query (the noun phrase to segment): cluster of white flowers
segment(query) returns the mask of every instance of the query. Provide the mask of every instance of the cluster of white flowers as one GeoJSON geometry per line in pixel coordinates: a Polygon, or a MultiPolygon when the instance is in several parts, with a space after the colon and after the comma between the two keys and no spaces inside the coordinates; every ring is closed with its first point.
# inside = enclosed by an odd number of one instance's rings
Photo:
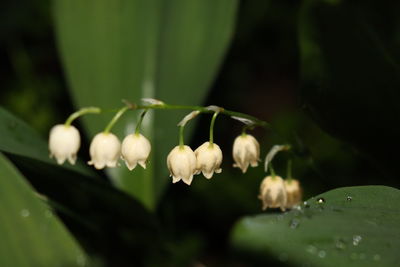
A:
{"type": "MultiPolygon", "coordinates": [[[[91,159],[88,164],[93,166],[97,169],[102,169],[106,167],[117,167],[119,158],[124,160],[129,170],[133,170],[138,164],[145,169],[147,160],[151,151],[151,145],[147,138],[138,133],[130,134],[124,138],[122,145],[117,136],[108,132],[103,132],[96,134],[91,143],[89,151],[91,159]]],[[[194,175],[202,173],[208,179],[212,178],[214,173],[221,173],[222,169],[220,168],[223,157],[220,147],[216,143],[205,142],[194,151],[190,147],[185,145],[174,147],[167,157],[167,165],[174,183],[181,180],[190,186],[194,175]]],[[[58,164],[63,164],[66,159],[73,165],[76,160],[76,156],[80,146],[80,138],[79,131],[72,125],[65,126],[61,124],[53,127],[50,132],[49,143],[50,156],[56,158],[58,164]]],[[[254,168],[258,165],[260,151],[259,144],[255,138],[248,134],[242,134],[235,139],[233,147],[233,157],[235,161],[234,167],[239,167],[244,174],[250,164],[254,168]]]]}
{"type": "MultiPolygon", "coordinates": [[[[219,146],[215,143],[205,142],[194,151],[188,146],[176,146],[169,154],[167,158],[167,164],[174,183],[175,183],[181,180],[186,184],[190,185],[193,179],[193,175],[202,173],[207,179],[211,179],[214,173],[221,173],[222,169],[220,167],[222,162],[223,156],[222,152],[219,146]]],[[[247,170],[249,164],[253,167],[258,166],[259,156],[259,145],[257,141],[253,136],[246,134],[236,137],[233,147],[233,157],[235,161],[234,166],[241,168],[243,173],[247,170]]]]}
{"type": "MultiPolygon", "coordinates": [[[[89,151],[91,159],[87,164],[92,165],[97,169],[102,169],[106,167],[117,167],[119,158],[122,158],[125,162],[129,170],[133,170],[136,166],[138,164],[145,169],[147,160],[151,151],[151,145],[147,138],[138,133],[131,134],[125,137],[121,146],[121,143],[117,136],[108,132],[101,132],[94,137],[90,145],[89,151]]],[[[79,132],[74,126],[68,125],[55,125],[50,132],[49,143],[50,157],[55,157],[58,164],[63,164],[66,159],[72,164],[74,164],[76,160],[76,156],[80,146],[80,137],[79,132]]]]}
{"type": "MultiPolygon", "coordinates": [[[[179,145],[173,148],[167,156],[167,164],[173,184],[182,181],[189,186],[192,182],[194,176],[202,173],[205,178],[211,179],[215,173],[222,173],[221,165],[223,158],[223,154],[219,146],[213,142],[213,129],[216,116],[224,109],[214,106],[209,106],[206,110],[215,112],[210,125],[210,141],[205,142],[193,151],[190,147],[183,144],[183,129],[186,123],[198,115],[200,111],[196,110],[186,115],[178,125],[181,127],[179,145]]],[[[106,167],[117,167],[120,157],[124,162],[129,170],[133,170],[138,164],[145,169],[151,150],[151,145],[148,139],[139,133],[141,121],[147,110],[143,112],[135,133],[126,136],[121,143],[117,136],[110,132],[111,127],[128,107],[123,107],[116,115],[104,131],[95,135],[90,145],[89,153],[91,158],[88,164],[97,169],[102,169],[106,167]]],[[[262,209],[273,208],[279,208],[283,211],[294,207],[300,203],[302,195],[301,187],[298,181],[292,178],[288,170],[288,179],[284,180],[280,177],[275,175],[271,165],[271,176],[265,177],[261,183],[259,198],[262,202],[262,209]]],[[[79,131],[71,123],[73,119],[85,113],[99,113],[99,108],[88,107],[71,115],[65,124],[60,124],[53,127],[50,132],[49,143],[50,157],[54,157],[58,164],[63,164],[67,159],[71,164],[75,164],[81,141],[79,131]]],[[[249,166],[257,167],[260,160],[260,146],[257,140],[251,135],[244,132],[234,140],[232,154],[234,162],[233,166],[241,169],[242,173],[246,172],[249,166]]],[[[276,153],[290,149],[289,145],[275,145],[267,155],[265,162],[265,172],[276,153]]],[[[253,124],[251,120],[238,117],[230,116],[246,124],[246,126],[253,124]]],[[[165,105],[164,102],[152,100],[151,105],[165,105]]]]}
{"type": "Polygon", "coordinates": [[[260,188],[260,193],[259,198],[262,202],[262,209],[264,210],[268,208],[280,208],[283,212],[286,208],[290,209],[301,203],[302,193],[298,180],[292,179],[288,179],[284,180],[279,176],[266,176],[262,182],[260,188]]]}

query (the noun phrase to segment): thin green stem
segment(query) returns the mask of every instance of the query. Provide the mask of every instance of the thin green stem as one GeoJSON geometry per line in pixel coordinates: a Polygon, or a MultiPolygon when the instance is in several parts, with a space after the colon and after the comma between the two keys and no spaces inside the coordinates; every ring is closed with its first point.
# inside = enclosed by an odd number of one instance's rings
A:
{"type": "Polygon", "coordinates": [[[97,107],[84,107],[75,112],[71,114],[65,122],[64,124],[67,126],[70,126],[73,121],[79,117],[86,114],[95,113],[100,113],[101,111],[101,109],[97,107]]]}
{"type": "Polygon", "coordinates": [[[179,146],[182,150],[184,146],[184,125],[183,125],[179,127],[179,146]]]}
{"type": "Polygon", "coordinates": [[[149,109],[145,109],[141,114],[140,116],[135,130],[135,134],[138,135],[140,132],[141,125],[144,117],[148,110],[149,109]]]}
{"type": "Polygon", "coordinates": [[[213,139],[214,141],[213,136],[214,126],[217,115],[218,117],[219,112],[215,112],[212,117],[210,125],[209,138],[209,142],[211,147],[213,144],[213,139]]]}
{"type": "Polygon", "coordinates": [[[276,175],[275,171],[271,162],[270,161],[269,166],[272,179],[275,179],[276,175]]]}
{"type": "MultiPolygon", "coordinates": [[[[153,109],[176,110],[197,110],[201,112],[202,113],[215,113],[215,109],[210,109],[206,107],[199,106],[177,105],[164,104],[162,105],[137,105],[131,104],[128,106],[132,109],[153,109]]],[[[268,128],[270,128],[270,125],[266,122],[250,115],[245,114],[243,113],[232,111],[221,108],[220,107],[219,113],[229,116],[239,117],[242,118],[250,120],[253,122],[252,126],[258,126],[268,128]]]]}
{"type": "Polygon", "coordinates": [[[104,133],[108,133],[110,132],[112,128],[119,119],[129,108],[128,106],[125,106],[119,110],[112,119],[106,127],[104,131],[104,133]]]}

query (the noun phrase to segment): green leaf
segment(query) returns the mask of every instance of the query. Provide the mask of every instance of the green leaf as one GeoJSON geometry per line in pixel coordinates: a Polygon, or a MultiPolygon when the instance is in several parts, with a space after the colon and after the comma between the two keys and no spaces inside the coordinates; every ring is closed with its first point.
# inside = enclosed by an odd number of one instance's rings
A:
{"type": "MultiPolygon", "coordinates": [[[[49,158],[49,155],[47,143],[37,132],[24,122],[0,106],[0,151],[15,155],[23,156],[27,158],[36,159],[43,162],[56,165],[56,161],[49,158]]],[[[80,162],[76,165],[65,164],[61,167],[88,175],[94,173],[80,162]]]]}
{"type": "Polygon", "coordinates": [[[399,259],[398,251],[400,247],[400,191],[394,188],[382,186],[361,186],[357,187],[348,187],[335,189],[310,199],[300,209],[278,214],[269,214],[247,217],[239,221],[234,228],[233,235],[234,245],[239,249],[254,253],[265,259],[271,255],[276,258],[294,265],[309,266],[397,266],[399,259]]]}
{"type": "Polygon", "coordinates": [[[54,216],[52,212],[34,193],[30,185],[25,182],[23,177],[7,159],[0,152],[0,223],[0,233],[2,240],[0,243],[0,266],[16,266],[20,267],[27,266],[84,266],[86,259],[84,253],[59,220],[54,216]]]}
{"type": "Polygon", "coordinates": [[[400,123],[400,107],[397,102],[400,97],[400,55],[398,47],[400,30],[398,20],[400,5],[399,1],[381,1],[367,0],[359,2],[353,1],[329,0],[308,0],[303,2],[303,6],[299,17],[299,42],[300,40],[302,93],[305,108],[311,116],[325,131],[353,145],[383,166],[384,171],[392,170],[393,173],[397,173],[397,152],[400,147],[399,137],[400,127],[392,127],[400,123]]]}
{"type": "Polygon", "coordinates": [[[105,181],[86,176],[80,173],[65,169],[59,166],[19,156],[10,155],[10,158],[32,184],[38,192],[48,197],[50,203],[59,214],[72,233],[89,252],[110,265],[123,266],[127,263],[134,262],[140,266],[152,259],[157,260],[154,254],[158,255],[162,245],[162,238],[160,230],[155,218],[141,203],[129,195],[113,187],[105,181]],[[111,245],[113,249],[109,250],[111,245]]]}
{"type": "MultiPolygon", "coordinates": [[[[203,102],[220,64],[230,40],[232,32],[237,4],[237,0],[189,0],[91,0],[87,1],[75,0],[55,0],[54,8],[57,34],[59,46],[73,98],[77,107],[90,106],[98,106],[105,109],[112,109],[121,106],[121,98],[137,102],[145,96],[160,99],[167,103],[195,105],[203,102]]],[[[164,111],[147,114],[143,126],[143,132],[152,142],[152,155],[146,171],[138,168],[131,173],[124,167],[114,169],[109,172],[117,186],[135,196],[149,207],[154,207],[165,186],[169,182],[167,168],[165,163],[168,152],[177,144],[178,134],[177,124],[185,112],[164,111]]],[[[139,113],[130,111],[118,123],[113,131],[122,139],[125,135],[133,132],[139,113]]],[[[85,127],[91,137],[103,130],[113,113],[83,119],[85,127]]]]}

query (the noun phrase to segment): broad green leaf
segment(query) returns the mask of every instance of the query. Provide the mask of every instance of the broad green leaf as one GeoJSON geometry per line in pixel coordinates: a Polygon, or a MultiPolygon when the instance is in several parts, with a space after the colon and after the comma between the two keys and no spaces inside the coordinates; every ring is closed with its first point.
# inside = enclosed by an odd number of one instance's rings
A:
{"type": "Polygon", "coordinates": [[[16,266],[20,267],[27,266],[84,266],[86,261],[86,256],[80,247],[58,219],[54,216],[52,212],[38,197],[34,192],[30,185],[25,182],[24,178],[9,161],[0,152],[0,233],[1,237],[0,248],[0,266],[16,266]]]}
{"type": "MultiPolygon", "coordinates": [[[[138,103],[142,97],[158,98],[168,103],[193,105],[202,103],[217,71],[229,43],[232,32],[237,4],[237,0],[133,0],[54,0],[55,21],[59,47],[73,98],[77,107],[88,106],[98,106],[105,109],[114,109],[121,106],[121,99],[127,99],[138,103]]],[[[186,112],[159,111],[151,112],[146,116],[143,126],[143,132],[152,142],[152,155],[146,171],[138,168],[131,172],[124,167],[109,171],[116,185],[139,199],[149,207],[154,207],[165,186],[169,181],[167,168],[165,163],[168,152],[176,145],[178,137],[177,123],[186,112]]],[[[85,127],[90,137],[103,130],[113,114],[109,113],[84,119],[85,127]]],[[[113,130],[121,139],[134,130],[139,113],[131,111],[120,121],[113,130]]]]}
{"type": "Polygon", "coordinates": [[[262,258],[272,257],[296,266],[395,266],[399,263],[400,233],[400,191],[394,188],[382,186],[360,186],[358,187],[347,187],[332,190],[308,200],[299,208],[286,213],[261,215],[244,218],[237,223],[233,232],[233,240],[235,247],[241,250],[254,253],[262,258]]]}
{"type": "MultiPolygon", "coordinates": [[[[10,154],[10,158],[26,177],[38,192],[46,196],[54,208],[61,216],[74,236],[83,244],[84,248],[92,254],[113,266],[123,266],[127,263],[134,263],[140,267],[144,261],[149,262],[149,255],[158,255],[162,244],[161,234],[154,216],[138,201],[129,195],[115,188],[101,179],[89,177],[73,171],[65,169],[57,165],[46,163],[36,160],[10,154]]],[[[158,257],[152,256],[153,260],[158,260],[158,257]]]]}
{"type": "MultiPolygon", "coordinates": [[[[49,158],[49,155],[47,143],[37,132],[24,122],[0,106],[0,151],[25,157],[39,160],[43,162],[56,165],[56,161],[49,158]]],[[[64,168],[76,171],[87,175],[94,173],[80,162],[78,164],[73,166],[67,163],[62,166],[64,168]]]]}
{"type": "Polygon", "coordinates": [[[400,97],[400,57],[399,48],[400,26],[398,14],[400,10],[400,3],[396,1],[381,1],[367,0],[359,2],[355,1],[327,0],[309,0],[303,1],[303,5],[299,18],[299,38],[301,62],[302,95],[304,102],[304,107],[321,128],[338,138],[350,143],[373,159],[378,160],[385,170],[397,173],[396,163],[398,159],[397,152],[400,147],[399,137],[400,127],[392,127],[400,123],[400,107],[397,102],[400,97]]]}

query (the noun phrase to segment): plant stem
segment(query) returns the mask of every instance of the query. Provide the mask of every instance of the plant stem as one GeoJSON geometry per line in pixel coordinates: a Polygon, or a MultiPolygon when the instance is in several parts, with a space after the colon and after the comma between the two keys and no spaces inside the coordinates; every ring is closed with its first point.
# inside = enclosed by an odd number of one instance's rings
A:
{"type": "MultiPolygon", "coordinates": [[[[202,113],[215,113],[215,110],[200,106],[177,105],[164,104],[160,105],[156,104],[152,105],[138,105],[130,104],[129,107],[131,109],[153,109],[176,110],[196,110],[201,112],[202,113]]],[[[220,113],[229,116],[233,116],[248,119],[254,122],[253,126],[258,126],[268,128],[270,128],[270,125],[266,122],[250,115],[245,114],[243,113],[232,111],[221,108],[219,112],[220,113]]]]}
{"type": "Polygon", "coordinates": [[[269,166],[270,170],[272,179],[276,179],[275,178],[276,175],[272,164],[270,161],[269,166]]]}
{"type": "Polygon", "coordinates": [[[149,109],[145,109],[141,114],[138,121],[135,131],[136,136],[137,135],[139,134],[141,125],[144,117],[148,110],[149,109]]]}
{"type": "Polygon", "coordinates": [[[180,125],[179,132],[179,145],[180,149],[183,149],[184,145],[184,125],[182,125],[181,127],[180,125]]]}
{"type": "Polygon", "coordinates": [[[79,117],[86,114],[93,113],[100,113],[101,111],[101,109],[97,107],[84,107],[73,113],[68,117],[64,124],[66,126],[70,126],[73,121],[79,117]]]}
{"type": "Polygon", "coordinates": [[[215,121],[217,116],[218,116],[219,112],[215,112],[212,117],[210,125],[209,138],[209,142],[211,147],[213,144],[213,133],[215,121]]]}
{"type": "Polygon", "coordinates": [[[119,110],[112,119],[106,127],[104,131],[104,133],[109,133],[112,128],[114,125],[119,119],[129,108],[128,106],[125,106],[119,110]]]}

